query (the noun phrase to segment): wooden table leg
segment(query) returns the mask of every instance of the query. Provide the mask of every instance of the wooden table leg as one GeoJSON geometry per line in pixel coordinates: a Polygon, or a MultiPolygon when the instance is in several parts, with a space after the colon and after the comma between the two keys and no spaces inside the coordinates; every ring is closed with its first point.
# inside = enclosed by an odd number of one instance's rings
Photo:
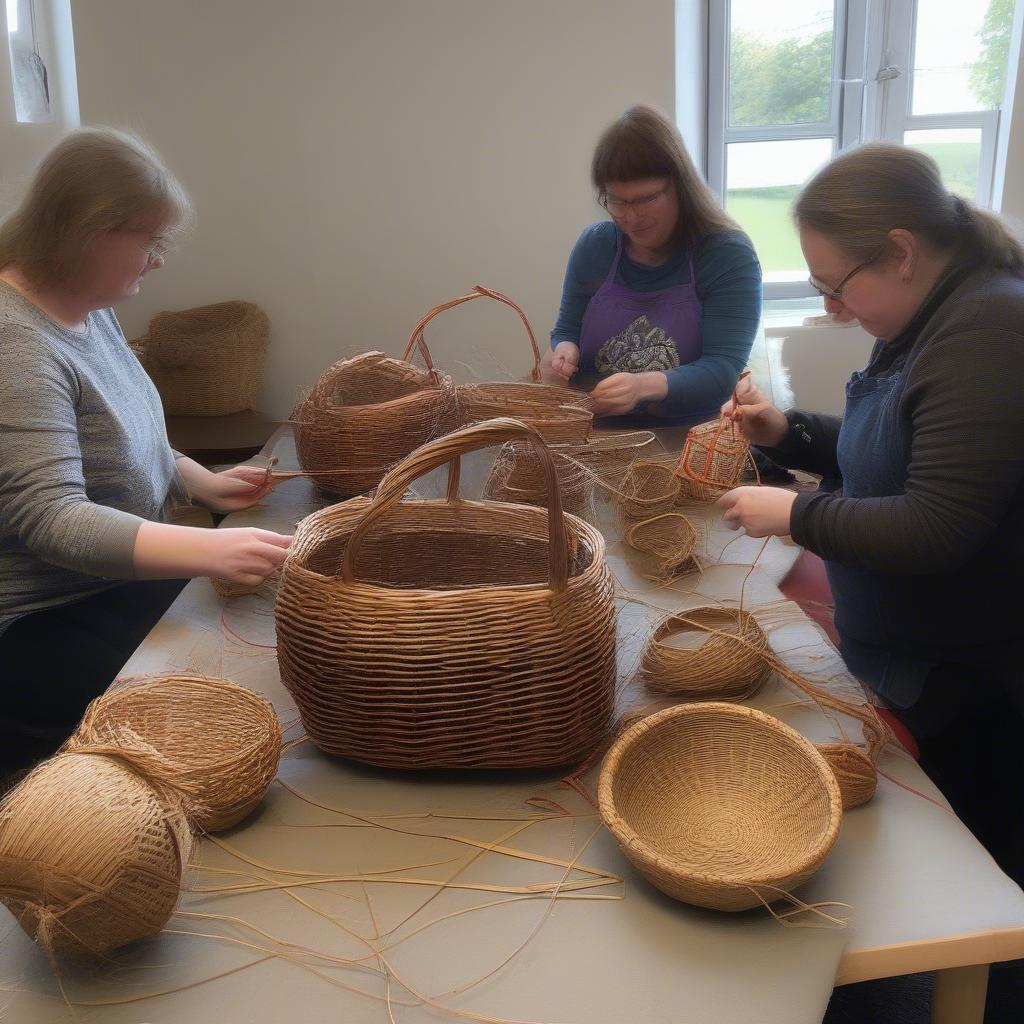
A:
{"type": "Polygon", "coordinates": [[[988,981],[989,965],[983,964],[937,971],[935,975],[931,1015],[931,1024],[983,1024],[988,981]]]}

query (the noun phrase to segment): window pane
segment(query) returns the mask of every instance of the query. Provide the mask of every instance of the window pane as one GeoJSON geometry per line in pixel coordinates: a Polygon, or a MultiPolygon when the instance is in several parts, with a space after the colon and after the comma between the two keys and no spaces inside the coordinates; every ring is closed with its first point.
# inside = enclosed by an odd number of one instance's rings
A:
{"type": "Polygon", "coordinates": [[[973,199],[977,197],[977,191],[982,134],[981,129],[938,129],[909,131],[904,133],[904,144],[925,152],[937,162],[947,189],[960,195],[973,199]]]}
{"type": "Polygon", "coordinates": [[[800,187],[815,171],[832,157],[834,141],[830,138],[731,144],[727,146],[727,171],[726,208],[752,239],[767,279],[797,278],[806,274],[806,268],[790,214],[790,207],[800,187]]]}
{"type": "Polygon", "coordinates": [[[1013,14],[1013,0],[958,0],[957,4],[943,0],[918,0],[915,36],[912,88],[912,114],[917,115],[985,110],[1001,106],[1003,95],[1013,14]]]}
{"type": "Polygon", "coordinates": [[[37,51],[33,0],[6,0],[5,11],[16,117],[18,122],[47,122],[53,119],[50,104],[47,70],[37,51]]]}
{"type": "Polygon", "coordinates": [[[831,120],[831,96],[834,4],[820,0],[732,0],[730,7],[729,102],[729,124],[733,127],[818,122],[831,120]]]}

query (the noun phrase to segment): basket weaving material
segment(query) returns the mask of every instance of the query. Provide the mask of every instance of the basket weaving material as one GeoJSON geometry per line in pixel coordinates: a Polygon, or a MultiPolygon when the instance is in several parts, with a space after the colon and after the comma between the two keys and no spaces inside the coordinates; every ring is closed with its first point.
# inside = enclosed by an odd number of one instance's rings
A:
{"type": "Polygon", "coordinates": [[[40,765],[8,794],[0,808],[0,898],[27,934],[48,951],[101,954],[161,930],[177,904],[183,870],[190,856],[192,841],[184,811],[169,796],[160,794],[119,759],[93,754],[60,754],[40,765]]]}
{"type": "Polygon", "coordinates": [[[683,514],[671,512],[629,524],[623,538],[629,546],[652,556],[654,562],[648,577],[657,582],[667,582],[698,567],[694,555],[698,534],[690,522],[683,514]]]}
{"type": "MultiPolygon", "coordinates": [[[[529,504],[546,508],[549,501],[542,465],[532,445],[525,442],[511,442],[502,446],[483,488],[483,497],[496,501],[529,504]]],[[[594,474],[584,465],[552,448],[551,455],[556,471],[563,510],[593,524],[596,518],[594,502],[594,474]]]]}
{"type": "Polygon", "coordinates": [[[835,775],[840,791],[844,810],[849,810],[869,802],[874,796],[877,786],[877,771],[868,753],[850,742],[838,743],[818,744],[817,748],[822,754],[835,775]]]}
{"type": "Polygon", "coordinates": [[[722,418],[689,429],[676,473],[681,481],[681,494],[702,501],[713,501],[740,482],[749,456],[749,444],[732,421],[722,418]]]}
{"type": "Polygon", "coordinates": [[[632,864],[665,894],[692,904],[728,911],[740,911],[785,897],[818,869],[837,838],[843,814],[839,788],[829,766],[813,744],[779,720],[751,708],[725,703],[698,703],[675,706],[639,721],[620,736],[604,759],[600,775],[598,798],[601,817],[632,864]]]}
{"type": "Polygon", "coordinates": [[[648,460],[638,459],[631,464],[623,479],[620,499],[623,514],[630,519],[646,519],[672,510],[680,493],[680,481],[669,466],[648,460]]]}
{"type": "Polygon", "coordinates": [[[261,801],[277,772],[281,743],[280,723],[272,705],[259,695],[228,680],[185,675],[164,675],[126,680],[91,702],[78,728],[62,749],[69,752],[84,751],[121,757],[147,779],[180,793],[194,827],[210,833],[227,829],[244,819],[261,801]]]}
{"type": "Polygon", "coordinates": [[[646,452],[652,450],[656,443],[656,437],[653,431],[640,431],[593,434],[585,444],[566,445],[559,448],[560,453],[567,455],[585,465],[608,484],[619,484],[632,463],[646,452]]]}
{"type": "Polygon", "coordinates": [[[220,416],[254,408],[260,387],[262,371],[269,339],[269,320],[261,308],[249,302],[231,301],[180,311],[159,313],[150,322],[147,334],[129,343],[160,393],[166,414],[181,416],[220,416]]]}
{"type": "Polygon", "coordinates": [[[755,619],[747,612],[729,608],[701,607],[666,617],[656,626],[641,655],[640,674],[645,686],[657,692],[683,696],[716,699],[740,699],[757,691],[772,672],[768,659],[769,649],[767,637],[755,619]],[[700,646],[681,646],[688,641],[698,641],[700,646]]]}
{"type": "Polygon", "coordinates": [[[392,359],[379,352],[369,352],[335,363],[320,377],[309,396],[297,406],[292,416],[298,457],[303,470],[312,476],[319,487],[333,494],[351,496],[375,488],[389,467],[420,445],[455,428],[458,418],[454,381],[449,376],[433,369],[427,352],[429,371],[422,371],[404,361],[392,359]]]}
{"type": "Polygon", "coordinates": [[[293,695],[310,738],[325,751],[376,765],[415,769],[434,767],[531,767],[568,764],[586,758],[603,739],[612,714],[615,671],[615,617],[611,576],[604,560],[604,540],[594,527],[562,512],[553,463],[537,434],[516,421],[496,420],[468,427],[421,447],[385,477],[372,500],[360,498],[313,513],[300,524],[284,566],[276,610],[279,662],[283,681],[293,695]],[[550,512],[529,506],[467,501],[458,498],[459,456],[482,447],[529,438],[536,446],[552,496],[550,512]],[[451,462],[447,501],[399,501],[416,477],[451,462]]]}

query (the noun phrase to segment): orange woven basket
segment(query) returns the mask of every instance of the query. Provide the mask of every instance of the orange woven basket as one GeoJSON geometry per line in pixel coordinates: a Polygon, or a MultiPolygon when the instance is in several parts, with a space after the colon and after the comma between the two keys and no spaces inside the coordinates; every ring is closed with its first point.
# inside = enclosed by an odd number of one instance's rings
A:
{"type": "Polygon", "coordinates": [[[663,892],[686,903],[736,912],[785,898],[819,868],[837,838],[843,815],[839,787],[826,759],[807,739],[774,717],[741,705],[709,702],[674,706],[635,723],[618,738],[602,762],[598,796],[601,817],[632,864],[663,892]]]}
{"type": "Polygon", "coordinates": [[[519,422],[499,419],[466,427],[421,447],[385,476],[373,499],[359,498],[313,513],[300,524],[283,569],[276,607],[279,665],[311,739],[326,752],[376,765],[410,769],[555,766],[573,763],[591,755],[606,734],[614,704],[615,622],[612,580],[604,559],[604,538],[593,526],[563,512],[553,462],[537,433],[519,422]],[[525,438],[535,444],[550,494],[550,509],[459,498],[460,456],[478,449],[525,438]],[[449,490],[446,500],[400,500],[416,478],[449,462],[449,490]]]}

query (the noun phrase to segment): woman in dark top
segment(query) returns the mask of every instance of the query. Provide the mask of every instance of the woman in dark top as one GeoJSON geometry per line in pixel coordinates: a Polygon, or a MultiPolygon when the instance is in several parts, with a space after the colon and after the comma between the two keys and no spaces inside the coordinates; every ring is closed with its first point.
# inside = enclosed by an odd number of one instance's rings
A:
{"type": "Polygon", "coordinates": [[[722,210],[685,151],[677,130],[668,119],[650,108],[635,105],[608,127],[599,141],[592,162],[592,179],[600,201],[612,218],[586,227],[573,249],[566,272],[561,305],[542,370],[547,382],[592,389],[595,411],[608,416],[637,412],[694,422],[713,417],[746,364],[760,318],[761,271],[750,240],[722,210]]]}
{"type": "Polygon", "coordinates": [[[1024,371],[1024,251],[998,218],[947,192],[932,159],[910,148],[875,144],[850,152],[824,168],[804,189],[794,208],[812,284],[824,295],[826,310],[841,320],[856,319],[878,338],[867,367],[850,378],[843,420],[794,410],[784,414],[749,386],[722,409],[736,418],[746,436],[783,464],[819,473],[833,485],[802,495],[773,488],[740,487],[721,498],[725,521],[753,536],[786,534],[827,561],[843,655],[849,668],[902,717],[920,745],[923,765],[1004,868],[1020,882],[1024,876],[1024,832],[1017,812],[1024,782],[1018,747],[1024,731],[1024,628],[1019,592],[1024,574],[1024,404],[1019,397],[1024,371]]]}

